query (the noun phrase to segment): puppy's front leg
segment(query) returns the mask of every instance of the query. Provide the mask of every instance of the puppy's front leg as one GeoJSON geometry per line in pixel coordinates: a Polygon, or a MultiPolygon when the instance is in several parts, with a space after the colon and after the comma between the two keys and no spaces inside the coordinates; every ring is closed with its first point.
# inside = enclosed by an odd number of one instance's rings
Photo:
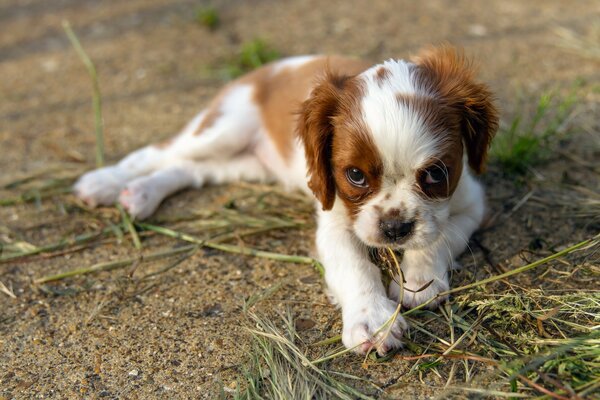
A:
{"type": "Polygon", "coordinates": [[[396,310],[397,304],[386,296],[379,269],[368,258],[367,250],[357,239],[351,231],[344,210],[334,206],[333,210],[328,212],[320,212],[317,234],[317,245],[321,260],[325,268],[325,277],[329,291],[334,300],[342,308],[343,326],[342,341],[347,348],[355,348],[356,352],[364,354],[372,348],[376,349],[379,354],[384,354],[393,349],[401,346],[401,337],[407,326],[403,318],[399,314],[391,324],[387,324],[396,310]]]}
{"type": "MultiPolygon", "coordinates": [[[[406,250],[404,254],[401,266],[404,279],[404,287],[403,298],[399,299],[400,290],[397,283],[393,280],[390,284],[390,297],[402,302],[403,306],[409,308],[413,308],[421,304],[426,302],[449,289],[449,268],[452,261],[448,254],[448,250],[443,248],[442,239],[430,248],[417,250],[406,250]]],[[[428,304],[428,308],[435,308],[442,302],[448,298],[445,296],[437,299],[428,304]]]]}

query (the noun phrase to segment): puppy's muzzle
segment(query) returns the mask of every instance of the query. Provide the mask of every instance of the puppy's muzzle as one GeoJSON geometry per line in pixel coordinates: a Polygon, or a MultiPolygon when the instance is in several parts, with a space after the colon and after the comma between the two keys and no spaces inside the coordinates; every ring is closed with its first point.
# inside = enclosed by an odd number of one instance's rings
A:
{"type": "Polygon", "coordinates": [[[408,222],[398,219],[389,219],[385,220],[380,220],[380,228],[384,236],[391,241],[396,242],[401,240],[407,237],[413,230],[415,225],[414,221],[408,222]]]}

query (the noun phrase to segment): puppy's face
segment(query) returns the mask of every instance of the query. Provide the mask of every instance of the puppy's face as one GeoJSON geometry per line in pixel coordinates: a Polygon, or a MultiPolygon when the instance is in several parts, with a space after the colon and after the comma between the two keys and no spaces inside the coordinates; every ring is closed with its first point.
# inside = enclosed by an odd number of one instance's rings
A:
{"type": "Polygon", "coordinates": [[[335,200],[343,203],[355,234],[367,245],[375,247],[410,248],[424,247],[437,240],[449,217],[449,201],[456,189],[463,171],[463,156],[466,152],[470,168],[481,173],[489,144],[497,128],[498,118],[487,88],[473,81],[473,71],[461,55],[448,47],[426,51],[412,63],[400,61],[389,61],[353,77],[328,76],[317,86],[304,104],[298,132],[304,143],[310,178],[309,185],[326,210],[332,209],[335,200]]]}
{"type": "Polygon", "coordinates": [[[406,96],[399,99],[390,94],[381,93],[377,88],[362,99],[361,109],[372,111],[359,113],[365,123],[344,123],[352,118],[347,115],[335,119],[331,161],[337,196],[344,204],[356,235],[367,245],[377,247],[423,247],[435,240],[449,214],[449,200],[457,185],[462,171],[463,147],[455,115],[436,99],[406,96]]]}

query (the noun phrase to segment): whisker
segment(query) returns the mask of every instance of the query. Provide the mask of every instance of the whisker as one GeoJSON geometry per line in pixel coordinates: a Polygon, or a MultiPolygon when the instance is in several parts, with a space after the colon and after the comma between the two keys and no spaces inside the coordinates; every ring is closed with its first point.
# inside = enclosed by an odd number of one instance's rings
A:
{"type": "MultiPolygon", "coordinates": [[[[453,260],[452,250],[448,241],[449,240],[446,236],[444,232],[441,232],[440,238],[441,238],[448,251],[448,254],[447,261],[450,266],[453,263],[454,259],[453,260]]],[[[450,279],[450,268],[447,268],[445,273],[448,275],[447,278],[450,279]]]]}
{"type": "Polygon", "coordinates": [[[447,227],[462,240],[465,244],[470,254],[472,259],[473,265],[476,265],[476,261],[475,256],[473,250],[469,244],[469,237],[465,235],[464,234],[460,228],[448,220],[447,222],[448,223],[447,227]]]}

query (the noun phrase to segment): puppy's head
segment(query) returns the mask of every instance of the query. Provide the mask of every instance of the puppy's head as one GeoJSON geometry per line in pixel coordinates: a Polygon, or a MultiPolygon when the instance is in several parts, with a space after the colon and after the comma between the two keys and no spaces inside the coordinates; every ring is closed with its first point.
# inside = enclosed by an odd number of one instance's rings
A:
{"type": "Polygon", "coordinates": [[[342,203],[357,235],[365,244],[376,247],[421,248],[436,240],[449,215],[449,202],[459,183],[463,168],[463,155],[471,169],[478,173],[482,172],[490,142],[498,127],[498,115],[486,86],[474,80],[474,70],[462,54],[449,47],[427,49],[411,61],[388,61],[356,76],[342,76],[328,72],[303,105],[299,121],[299,135],[304,145],[308,168],[309,186],[326,211],[332,209],[336,200],[342,203]]]}

